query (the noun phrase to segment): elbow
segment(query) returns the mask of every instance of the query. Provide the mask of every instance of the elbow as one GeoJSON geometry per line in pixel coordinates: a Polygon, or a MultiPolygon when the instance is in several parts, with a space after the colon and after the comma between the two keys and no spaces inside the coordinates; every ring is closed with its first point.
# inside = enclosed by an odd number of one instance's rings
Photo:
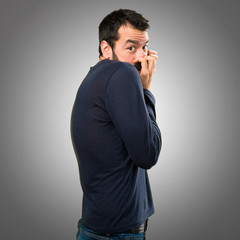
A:
{"type": "Polygon", "coordinates": [[[139,160],[137,164],[140,167],[147,170],[151,169],[158,161],[162,145],[161,137],[159,137],[157,141],[153,144],[152,144],[148,147],[149,148],[140,154],[142,155],[138,157],[139,160]]]}
{"type": "Polygon", "coordinates": [[[140,167],[147,170],[151,169],[151,168],[157,164],[159,157],[160,151],[156,151],[156,152],[151,154],[147,156],[145,157],[147,158],[142,159],[141,164],[140,162],[140,167]]]}

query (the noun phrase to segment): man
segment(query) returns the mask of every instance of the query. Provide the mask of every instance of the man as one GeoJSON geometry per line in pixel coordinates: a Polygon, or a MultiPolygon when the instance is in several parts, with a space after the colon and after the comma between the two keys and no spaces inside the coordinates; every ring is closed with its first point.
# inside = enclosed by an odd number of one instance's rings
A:
{"type": "Polygon", "coordinates": [[[147,171],[157,162],[161,147],[161,135],[156,122],[155,101],[150,88],[157,58],[156,52],[148,50],[149,37],[147,31],[149,27],[148,21],[141,15],[134,11],[126,9],[121,9],[111,13],[103,19],[99,26],[99,63],[92,67],[79,88],[73,108],[71,121],[72,139],[79,166],[81,184],[83,192],[82,217],[79,221],[77,239],[144,239],[145,237],[147,219],[154,213],[154,209],[147,171]]]}

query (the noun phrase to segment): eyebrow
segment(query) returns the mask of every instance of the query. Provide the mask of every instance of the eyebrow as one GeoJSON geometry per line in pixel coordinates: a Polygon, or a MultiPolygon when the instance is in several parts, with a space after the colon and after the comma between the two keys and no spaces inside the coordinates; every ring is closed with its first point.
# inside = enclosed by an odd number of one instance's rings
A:
{"type": "MultiPolygon", "coordinates": [[[[140,42],[136,40],[128,39],[126,42],[126,44],[131,43],[138,45],[140,45],[140,42]]],[[[144,43],[146,44],[150,41],[148,40],[144,43]]]]}

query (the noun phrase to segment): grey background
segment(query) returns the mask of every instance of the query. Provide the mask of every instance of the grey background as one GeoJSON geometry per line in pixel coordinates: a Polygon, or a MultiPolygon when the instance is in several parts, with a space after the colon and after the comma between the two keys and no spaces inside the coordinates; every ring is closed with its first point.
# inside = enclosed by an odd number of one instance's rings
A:
{"type": "Polygon", "coordinates": [[[75,239],[76,226],[81,213],[81,191],[77,165],[70,138],[70,118],[72,106],[78,86],[87,72],[98,60],[98,44],[97,27],[102,18],[114,9],[129,8],[137,10],[150,20],[150,48],[158,51],[159,59],[151,90],[157,99],[157,120],[162,132],[163,146],[158,164],[149,171],[156,211],[150,220],[148,235],[150,240],[240,240],[240,187],[239,121],[240,31],[240,4],[236,1],[195,0],[163,1],[151,0],[91,1],[60,1],[0,0],[0,111],[1,115],[0,134],[1,138],[0,185],[0,239],[51,240],[75,239]]]}

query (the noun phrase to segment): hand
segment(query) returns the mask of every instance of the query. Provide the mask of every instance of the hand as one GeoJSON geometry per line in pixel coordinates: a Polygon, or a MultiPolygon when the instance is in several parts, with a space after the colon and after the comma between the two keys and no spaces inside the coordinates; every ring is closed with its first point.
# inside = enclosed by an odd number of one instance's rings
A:
{"type": "Polygon", "coordinates": [[[156,51],[148,50],[148,52],[147,56],[141,57],[143,58],[138,58],[134,60],[134,63],[139,62],[140,62],[142,67],[139,73],[142,81],[143,88],[149,90],[151,85],[153,73],[155,72],[155,67],[158,56],[156,51]]]}

